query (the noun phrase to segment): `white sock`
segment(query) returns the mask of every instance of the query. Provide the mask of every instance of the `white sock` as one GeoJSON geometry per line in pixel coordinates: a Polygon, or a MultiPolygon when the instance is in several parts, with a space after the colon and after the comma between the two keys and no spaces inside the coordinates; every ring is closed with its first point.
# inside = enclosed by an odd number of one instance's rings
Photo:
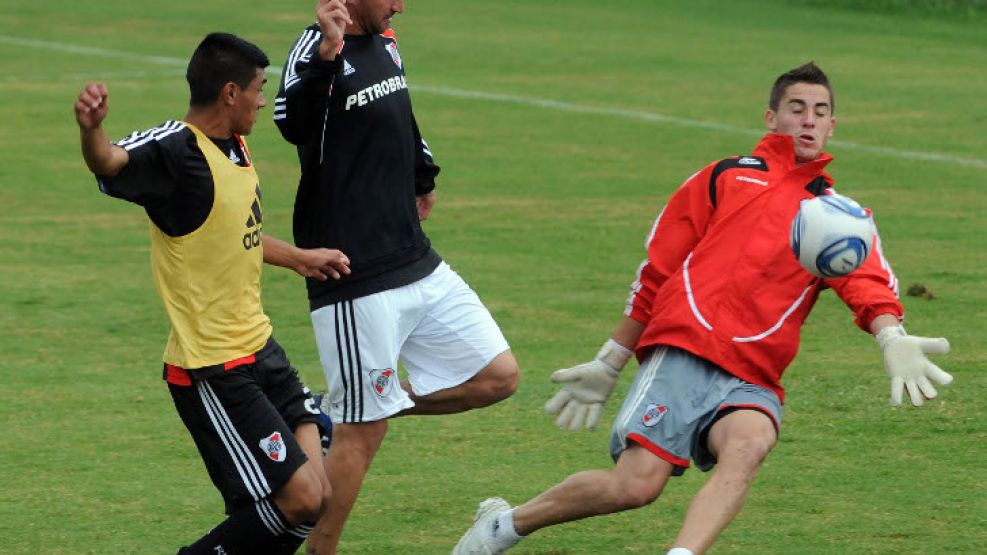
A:
{"type": "Polygon", "coordinates": [[[694,555],[692,551],[687,548],[681,547],[675,547],[668,551],[666,555],[694,555]]]}
{"type": "Polygon", "coordinates": [[[524,536],[519,535],[515,529],[513,516],[514,508],[512,508],[499,514],[491,534],[489,547],[495,552],[501,552],[508,549],[522,540],[524,536]]]}

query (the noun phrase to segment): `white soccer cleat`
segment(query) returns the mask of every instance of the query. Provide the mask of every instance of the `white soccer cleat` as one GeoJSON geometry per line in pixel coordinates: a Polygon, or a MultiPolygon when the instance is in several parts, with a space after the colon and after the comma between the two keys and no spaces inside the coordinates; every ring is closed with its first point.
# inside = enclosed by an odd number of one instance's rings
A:
{"type": "Polygon", "coordinates": [[[472,525],[461,538],[452,551],[452,555],[499,555],[505,552],[502,550],[495,551],[487,544],[493,533],[493,528],[499,514],[510,509],[510,504],[502,498],[492,497],[481,502],[474,517],[472,525]]]}

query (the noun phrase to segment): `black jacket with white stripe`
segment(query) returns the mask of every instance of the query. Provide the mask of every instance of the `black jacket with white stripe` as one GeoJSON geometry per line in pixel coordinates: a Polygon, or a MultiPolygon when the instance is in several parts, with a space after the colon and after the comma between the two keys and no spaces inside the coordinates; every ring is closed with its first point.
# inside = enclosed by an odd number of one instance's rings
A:
{"type": "Polygon", "coordinates": [[[351,259],[351,274],[337,281],[307,280],[311,309],[405,285],[428,275],[441,261],[420,226],[415,196],[431,192],[438,169],[415,121],[397,43],[392,32],[345,37],[341,51],[331,63],[320,59],[318,52],[321,35],[318,25],[307,27],[288,55],[275,104],[274,120],[285,139],[296,145],[302,171],[294,208],[294,240],[302,248],[325,247],[339,249],[351,259]]]}

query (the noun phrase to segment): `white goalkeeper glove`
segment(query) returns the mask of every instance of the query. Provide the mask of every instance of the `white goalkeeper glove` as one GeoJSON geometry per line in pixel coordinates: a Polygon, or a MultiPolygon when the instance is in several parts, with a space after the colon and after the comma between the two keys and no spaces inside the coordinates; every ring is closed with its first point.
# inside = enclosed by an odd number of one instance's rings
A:
{"type": "Polygon", "coordinates": [[[928,360],[926,353],[948,353],[950,343],[944,338],[930,338],[908,335],[902,326],[889,326],[880,330],[875,338],[883,353],[885,368],[891,380],[891,406],[898,406],[902,403],[903,389],[907,391],[913,406],[921,406],[925,398],[930,399],[937,397],[937,392],[930,379],[942,385],[952,383],[953,377],[928,360]]]}
{"type": "Polygon", "coordinates": [[[620,370],[624,367],[633,353],[610,338],[601,348],[594,360],[574,367],[558,370],[551,375],[551,382],[566,384],[544,406],[547,413],[556,415],[555,424],[560,428],[577,431],[584,426],[590,430],[595,429],[599,422],[603,404],[610,396],[617,381],[620,370]]]}

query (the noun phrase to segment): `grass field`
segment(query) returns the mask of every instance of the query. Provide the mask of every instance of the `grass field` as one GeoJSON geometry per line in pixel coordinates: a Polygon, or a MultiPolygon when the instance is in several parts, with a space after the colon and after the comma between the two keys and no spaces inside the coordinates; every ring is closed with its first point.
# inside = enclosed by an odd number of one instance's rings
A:
{"type": "MultiPolygon", "coordinates": [[[[838,120],[831,168],[840,190],[872,208],[902,286],[923,283],[936,298],[903,297],[911,333],[949,337],[954,351],[938,360],[957,379],[921,410],[891,409],[879,351],[832,294],[824,295],[805,328],[802,350],[788,373],[784,430],[743,511],[714,548],[713,554],[823,554],[984,553],[986,542],[987,369],[983,325],[987,317],[987,182],[987,22],[979,8],[939,18],[920,11],[828,9],[807,1],[635,2],[411,0],[396,22],[419,122],[442,167],[437,206],[426,227],[438,251],[478,290],[501,324],[525,372],[516,396],[492,409],[442,418],[395,420],[342,540],[342,554],[448,554],[481,499],[495,493],[520,503],[576,470],[609,465],[607,431],[569,435],[555,429],[539,407],[553,390],[546,377],[552,370],[590,358],[620,316],[628,284],[643,254],[642,241],[667,196],[692,172],[716,158],[749,152],[760,134],[769,85],[777,74],[813,58],[835,82],[838,120]]],[[[12,554],[171,553],[219,521],[222,507],[160,381],[160,357],[168,327],[150,278],[146,219],[139,208],[102,196],[81,160],[71,106],[84,81],[102,79],[112,90],[108,133],[115,138],[185,114],[184,62],[207,31],[230,30],[259,43],[279,66],[299,30],[311,20],[312,0],[271,3],[175,0],[60,2],[6,0],[0,14],[0,93],[4,106],[0,132],[0,421],[9,438],[0,453],[0,552],[12,554]]],[[[543,554],[663,553],[703,475],[691,470],[647,509],[544,530],[519,546],[516,553],[543,554]]],[[[322,383],[300,278],[270,267],[264,275],[265,304],[280,340],[309,384],[322,383]]],[[[294,152],[276,133],[268,110],[250,140],[265,191],[265,230],[287,239],[297,173],[294,152]]],[[[613,401],[604,412],[608,424],[619,406],[613,401]]]]}

